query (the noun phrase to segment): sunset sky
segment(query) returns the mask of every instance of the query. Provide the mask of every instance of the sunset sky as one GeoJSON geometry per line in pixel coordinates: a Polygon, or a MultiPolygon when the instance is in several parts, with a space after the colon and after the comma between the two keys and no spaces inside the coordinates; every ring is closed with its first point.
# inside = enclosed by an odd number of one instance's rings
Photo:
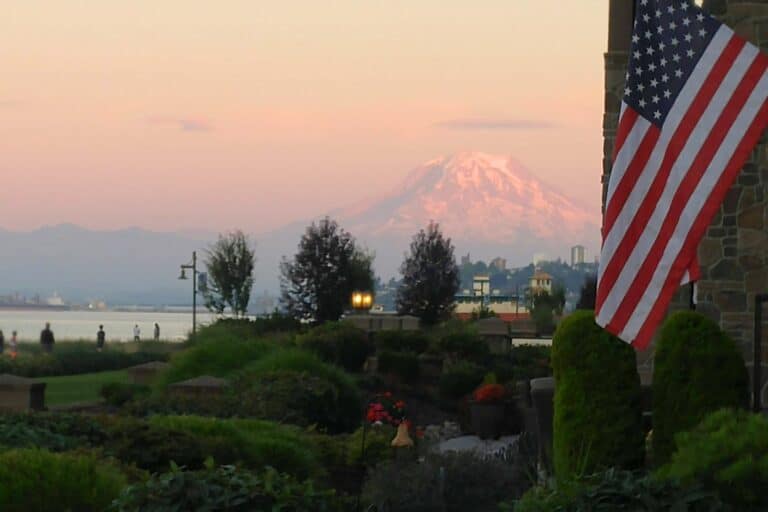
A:
{"type": "Polygon", "coordinates": [[[499,0],[223,0],[5,0],[0,25],[0,227],[20,231],[68,221],[98,230],[137,226],[158,230],[241,228],[255,233],[345,206],[394,186],[413,168],[428,160],[467,149],[514,156],[536,175],[598,211],[600,190],[603,59],[607,36],[607,0],[499,0]]]}

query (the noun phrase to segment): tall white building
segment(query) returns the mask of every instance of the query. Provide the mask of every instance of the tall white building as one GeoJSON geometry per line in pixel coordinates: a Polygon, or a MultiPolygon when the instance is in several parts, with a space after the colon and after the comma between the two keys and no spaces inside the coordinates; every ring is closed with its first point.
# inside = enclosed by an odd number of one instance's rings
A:
{"type": "Polygon", "coordinates": [[[584,264],[586,261],[586,251],[585,247],[581,245],[578,245],[571,248],[570,254],[570,258],[571,266],[574,267],[580,264],[584,264]]]}

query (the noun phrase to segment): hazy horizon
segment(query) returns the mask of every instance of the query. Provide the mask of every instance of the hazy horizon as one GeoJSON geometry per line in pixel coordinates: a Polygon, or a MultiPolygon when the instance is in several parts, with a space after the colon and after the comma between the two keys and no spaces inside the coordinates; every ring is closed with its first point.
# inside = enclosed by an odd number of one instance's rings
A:
{"type": "Polygon", "coordinates": [[[67,222],[99,231],[137,227],[162,232],[204,231],[210,234],[237,228],[259,234],[345,207],[396,186],[410,170],[434,158],[466,150],[511,155],[543,181],[559,186],[579,202],[599,208],[600,195],[603,58],[607,27],[607,2],[588,0],[571,10],[552,0],[511,3],[493,0],[477,5],[454,2],[341,2],[323,6],[304,0],[273,3],[233,0],[227,7],[141,0],[127,4],[88,2],[73,4],[45,0],[33,4],[12,0],[4,24],[0,52],[8,72],[0,89],[0,145],[3,186],[0,190],[0,227],[20,232],[67,222]]]}

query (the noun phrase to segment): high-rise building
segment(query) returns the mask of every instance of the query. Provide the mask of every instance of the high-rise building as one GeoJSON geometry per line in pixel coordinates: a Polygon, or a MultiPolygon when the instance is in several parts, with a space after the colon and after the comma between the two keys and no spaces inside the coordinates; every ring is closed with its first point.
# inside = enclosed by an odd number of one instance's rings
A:
{"type": "Polygon", "coordinates": [[[500,257],[496,257],[491,261],[490,266],[495,269],[502,272],[506,270],[506,268],[507,260],[505,259],[500,257]]]}
{"type": "Polygon", "coordinates": [[[584,264],[586,261],[586,250],[584,246],[578,245],[571,248],[570,255],[570,261],[571,267],[575,267],[577,265],[584,264]]]}

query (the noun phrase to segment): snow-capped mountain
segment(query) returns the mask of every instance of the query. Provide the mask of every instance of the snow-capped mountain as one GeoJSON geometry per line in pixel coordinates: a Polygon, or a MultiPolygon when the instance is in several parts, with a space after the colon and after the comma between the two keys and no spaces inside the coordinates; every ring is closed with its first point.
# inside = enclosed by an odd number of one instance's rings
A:
{"type": "Polygon", "coordinates": [[[556,251],[552,255],[565,257],[570,246],[580,244],[596,248],[599,232],[599,206],[587,209],[527,171],[512,158],[475,152],[466,152],[430,161],[413,170],[395,190],[372,201],[366,201],[333,214],[345,228],[374,246],[377,238],[408,239],[431,220],[438,222],[446,235],[453,239],[459,251],[484,253],[486,249],[496,251],[499,256],[523,256],[528,260],[534,252],[556,251]]]}

